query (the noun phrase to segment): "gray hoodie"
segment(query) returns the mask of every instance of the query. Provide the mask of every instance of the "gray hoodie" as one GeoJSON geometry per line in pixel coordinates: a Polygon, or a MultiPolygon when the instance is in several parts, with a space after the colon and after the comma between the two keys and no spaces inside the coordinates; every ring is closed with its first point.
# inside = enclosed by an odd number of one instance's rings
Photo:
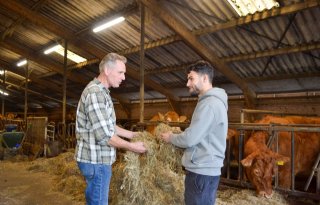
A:
{"type": "Polygon", "coordinates": [[[176,146],[183,148],[185,148],[184,154],[182,158],[182,163],[186,170],[199,174],[213,176],[217,176],[221,175],[221,169],[225,155],[227,130],[228,130],[228,119],[227,112],[228,108],[227,99],[228,98],[226,92],[220,88],[212,88],[203,95],[199,97],[197,105],[193,114],[190,126],[183,132],[179,134],[175,134],[170,138],[170,142],[176,146]]]}

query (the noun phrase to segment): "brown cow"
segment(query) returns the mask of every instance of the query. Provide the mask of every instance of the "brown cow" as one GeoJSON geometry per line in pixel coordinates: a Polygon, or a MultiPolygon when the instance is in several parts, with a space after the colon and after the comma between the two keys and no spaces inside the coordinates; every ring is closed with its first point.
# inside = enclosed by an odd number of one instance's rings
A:
{"type": "MultiPolygon", "coordinates": [[[[159,112],[150,119],[150,121],[165,122],[185,122],[187,118],[186,116],[179,116],[176,112],[172,111],[168,111],[167,113],[163,115],[163,114],[159,112]]],[[[154,135],[154,132],[156,125],[149,125],[146,127],[146,131],[147,131],[154,135]]],[[[174,130],[172,131],[177,132],[181,132],[181,131],[180,127],[173,127],[174,130]]]]}
{"type": "MultiPolygon", "coordinates": [[[[291,170],[289,161],[291,156],[291,132],[279,132],[278,136],[279,144],[279,153],[276,153],[270,150],[266,145],[268,138],[267,132],[263,131],[257,131],[252,134],[245,145],[244,150],[244,155],[245,157],[241,162],[245,169],[246,175],[256,189],[258,195],[270,198],[272,195],[272,176],[277,168],[279,168],[279,186],[285,188],[290,188],[291,184],[291,170]],[[278,167],[277,165],[283,165],[278,167]]],[[[312,168],[320,149],[320,133],[295,132],[295,150],[294,154],[295,160],[294,159],[295,175],[299,173],[310,174],[312,168]]],[[[267,116],[256,123],[261,123],[265,124],[269,123],[288,124],[320,124],[320,118],[288,117],[280,117],[267,116]]]]}

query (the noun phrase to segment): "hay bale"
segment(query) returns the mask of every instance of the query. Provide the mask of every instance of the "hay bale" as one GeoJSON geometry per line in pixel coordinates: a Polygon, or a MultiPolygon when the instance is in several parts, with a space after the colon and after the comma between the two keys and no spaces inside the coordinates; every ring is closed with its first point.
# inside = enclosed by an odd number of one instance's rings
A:
{"type": "Polygon", "coordinates": [[[174,133],[175,129],[165,124],[161,123],[156,127],[155,131],[155,135],[158,140],[159,145],[159,149],[157,153],[157,158],[159,161],[166,162],[170,168],[172,170],[178,173],[183,174],[184,174],[182,167],[181,160],[184,150],[175,146],[170,143],[167,143],[160,139],[160,134],[166,132],[172,131],[174,133]]]}
{"type": "Polygon", "coordinates": [[[47,158],[39,158],[31,162],[27,168],[27,170],[35,172],[45,172],[55,176],[55,184],[53,184],[53,190],[62,192],[72,197],[76,201],[85,201],[84,191],[86,186],[84,178],[82,176],[74,159],[74,152],[70,151],[61,154],[56,157],[45,159],[47,158]]]}
{"type": "Polygon", "coordinates": [[[53,189],[53,190],[62,192],[72,197],[72,199],[76,200],[77,201],[85,201],[84,191],[86,186],[85,183],[84,179],[80,177],[75,175],[76,176],[70,176],[63,178],[59,178],[56,180],[56,184],[54,184],[53,189]]]}
{"type": "Polygon", "coordinates": [[[143,141],[148,150],[147,153],[141,155],[131,152],[126,152],[124,155],[124,164],[114,167],[119,173],[119,168],[122,168],[123,180],[121,181],[115,180],[111,182],[111,187],[120,187],[120,191],[118,188],[117,196],[112,196],[111,204],[118,204],[116,205],[125,204],[148,204],[152,205],[165,204],[183,204],[183,180],[184,176],[181,167],[181,162],[182,150],[175,147],[170,144],[164,143],[159,138],[159,134],[166,131],[171,130],[170,126],[164,124],[160,124],[155,128],[156,137],[147,132],[143,132],[133,139],[133,141],[143,141]],[[117,185],[112,185],[113,182],[120,183],[117,185]]]}
{"type": "MultiPolygon", "coordinates": [[[[148,152],[142,155],[129,152],[122,152],[119,150],[116,163],[112,166],[113,174],[111,180],[109,196],[110,201],[109,205],[127,205],[146,204],[151,205],[174,204],[184,204],[184,199],[183,195],[184,189],[184,174],[181,168],[181,159],[183,150],[166,143],[159,139],[160,133],[171,130],[169,126],[161,123],[156,129],[156,137],[147,132],[141,132],[138,137],[134,138],[133,141],[143,141],[148,148],[148,152]]],[[[47,159],[38,159],[31,162],[28,166],[29,171],[41,171],[56,175],[56,182],[53,187],[57,190],[71,196],[76,201],[86,202],[84,192],[86,184],[84,179],[81,174],[73,157],[75,152],[67,152],[53,158],[47,159]]],[[[272,204],[279,205],[288,204],[283,196],[276,192],[271,199],[261,198],[256,197],[255,192],[251,190],[238,190],[229,188],[225,190],[218,190],[216,204],[221,205],[232,204],[236,205],[256,204],[267,205],[272,204]]]]}
{"type": "Polygon", "coordinates": [[[112,168],[112,176],[110,184],[109,197],[109,204],[115,204],[119,205],[121,203],[117,200],[124,198],[123,191],[123,187],[122,187],[124,176],[124,171],[125,163],[123,159],[123,155],[124,154],[120,153],[120,156],[118,152],[118,157],[116,157],[121,159],[116,161],[113,165],[112,168]]]}

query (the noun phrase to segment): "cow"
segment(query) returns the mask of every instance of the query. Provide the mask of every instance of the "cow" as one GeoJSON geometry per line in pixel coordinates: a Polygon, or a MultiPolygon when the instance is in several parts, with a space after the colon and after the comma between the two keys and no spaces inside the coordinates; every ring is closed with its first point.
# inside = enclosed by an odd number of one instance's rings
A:
{"type": "MultiPolygon", "coordinates": [[[[188,119],[187,118],[186,116],[179,116],[176,112],[172,111],[168,111],[168,112],[163,115],[163,114],[159,112],[150,119],[150,121],[155,122],[184,122],[188,119]]],[[[154,135],[154,132],[156,125],[149,125],[146,127],[146,131],[147,131],[154,135]]],[[[173,127],[173,131],[176,132],[177,132],[181,131],[180,127],[173,127]]]]}
{"type": "MultiPolygon", "coordinates": [[[[252,133],[252,134],[244,146],[244,159],[240,162],[245,168],[245,174],[256,190],[258,196],[263,196],[267,198],[272,197],[272,177],[278,168],[279,178],[279,186],[288,189],[291,185],[291,132],[278,132],[279,148],[278,154],[267,147],[268,135],[267,131],[257,131],[252,133]]],[[[294,155],[294,174],[304,174],[309,175],[320,149],[320,133],[302,132],[295,132],[294,155]]],[[[282,124],[320,124],[320,118],[310,118],[294,116],[281,117],[267,116],[261,120],[256,122],[263,124],[273,123],[282,124]]]]}
{"type": "MultiPolygon", "coordinates": [[[[164,120],[164,115],[162,113],[158,112],[157,114],[152,117],[149,121],[154,122],[163,122],[164,120]]],[[[151,132],[149,133],[154,134],[155,125],[149,125],[146,127],[146,131],[151,132]]]]}

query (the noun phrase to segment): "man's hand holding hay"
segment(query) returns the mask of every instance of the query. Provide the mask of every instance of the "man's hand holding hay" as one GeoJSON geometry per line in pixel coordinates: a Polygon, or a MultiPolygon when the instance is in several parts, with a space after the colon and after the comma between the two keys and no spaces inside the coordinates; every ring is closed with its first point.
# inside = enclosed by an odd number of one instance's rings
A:
{"type": "Polygon", "coordinates": [[[161,139],[167,143],[171,142],[170,141],[171,135],[172,135],[172,131],[168,131],[170,132],[165,132],[160,134],[161,139]]]}
{"type": "Polygon", "coordinates": [[[137,153],[143,153],[147,151],[147,147],[145,147],[144,143],[140,141],[136,141],[138,142],[133,142],[129,145],[132,145],[130,149],[130,151],[137,153]]]}

